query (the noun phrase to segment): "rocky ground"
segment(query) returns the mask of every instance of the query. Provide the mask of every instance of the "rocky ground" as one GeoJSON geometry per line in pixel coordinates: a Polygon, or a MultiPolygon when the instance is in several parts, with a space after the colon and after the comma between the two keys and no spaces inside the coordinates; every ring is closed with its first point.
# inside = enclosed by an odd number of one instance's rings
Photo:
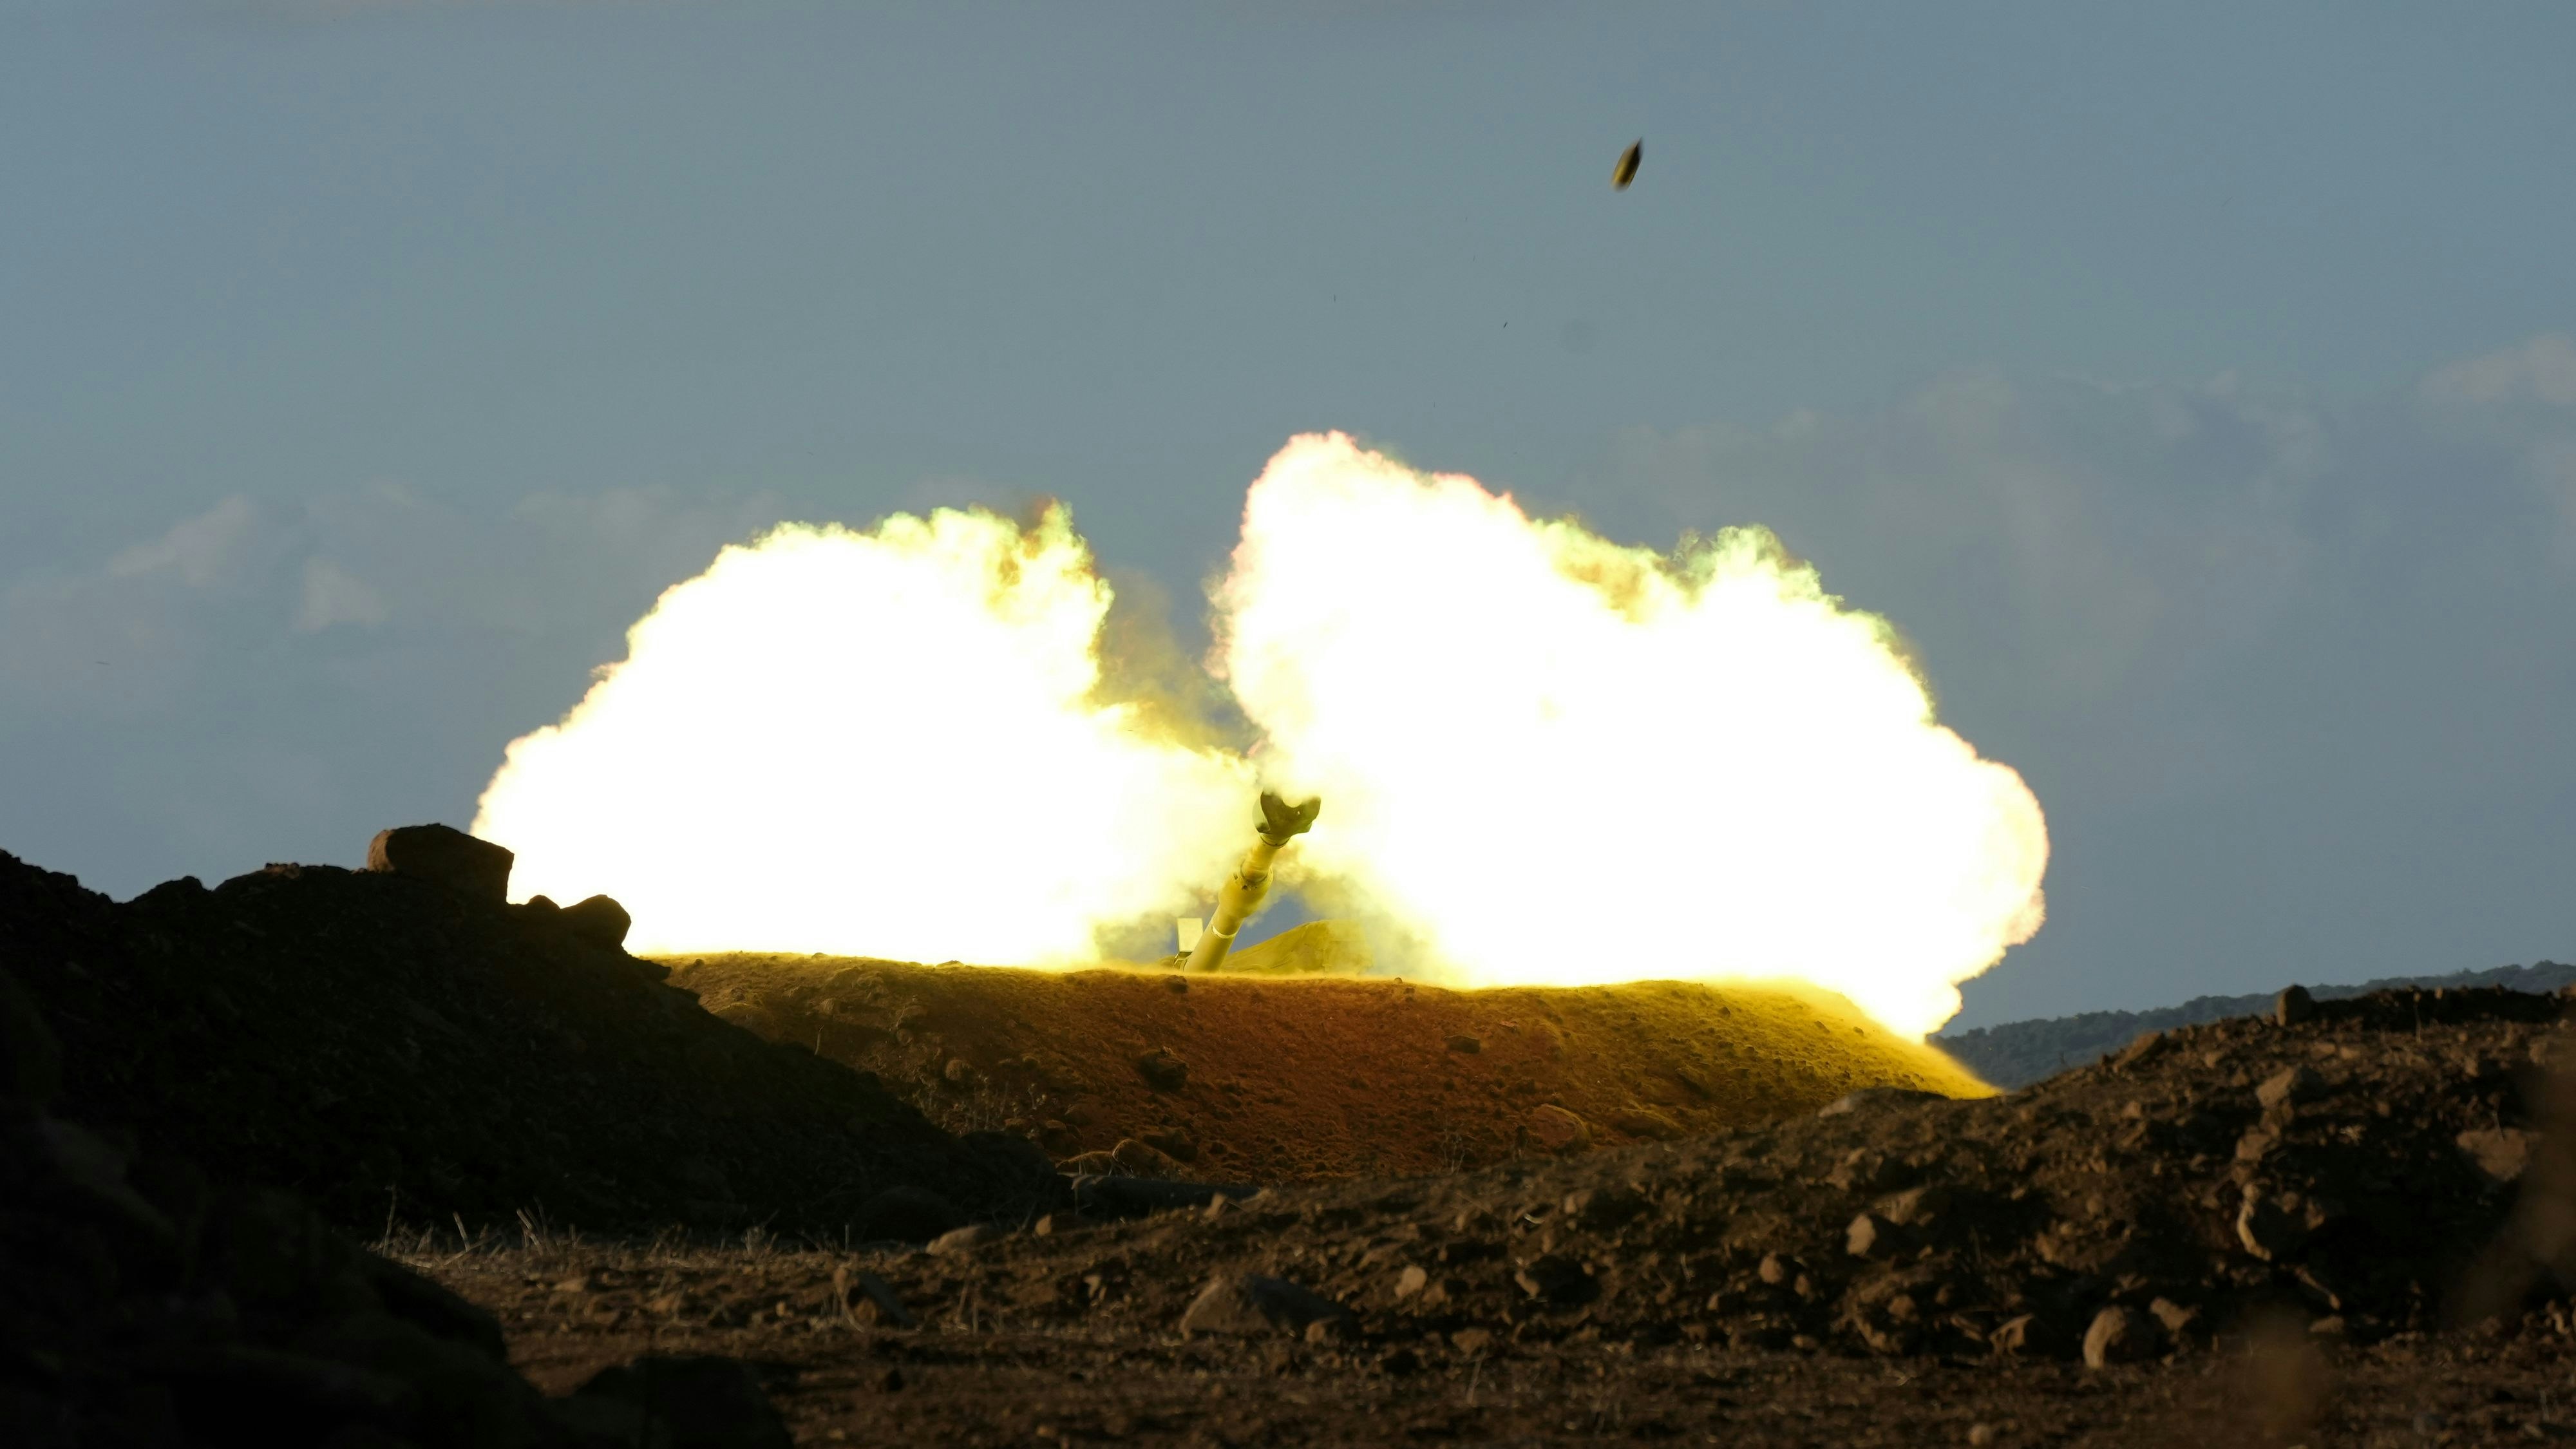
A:
{"type": "Polygon", "coordinates": [[[931,1243],[828,1252],[540,1241],[480,1248],[416,1246],[408,1260],[499,1313],[536,1380],[569,1384],[622,1353],[710,1350],[761,1361],[801,1441],[829,1443],[1347,1443],[1651,1441],[1798,1443],[2483,1443],[2576,1435],[2567,1305],[2558,1297],[2575,1176],[2551,1069],[2569,1049],[2555,998],[2491,991],[2386,994],[2148,1037],[2111,1062],[2006,1097],[1968,1103],[1873,1092],[1778,1126],[1438,1178],[1317,1185],[1109,1223],[1058,1214],[1014,1232],[972,1228],[931,1243]]]}
{"type": "MultiPolygon", "coordinates": [[[[468,843],[458,869],[275,867],[209,889],[182,882],[121,906],[10,859],[0,872],[0,1441],[11,1444],[634,1445],[1500,1442],[2419,1444],[2521,1442],[2571,1433],[2568,1281],[2576,1274],[2576,1117],[2562,998],[2499,990],[2384,992],[2148,1035],[2108,1060],[2004,1096],[1961,1100],[1888,1085],[1774,1106],[1773,1121],[1518,1138],[1474,1172],[1364,1175],[1227,1191],[1132,1171],[1060,1177],[1021,1136],[950,1137],[870,1076],[722,1019],[620,949],[615,904],[507,906],[468,843]]],[[[1206,1046],[1177,1074],[1154,1061],[1220,993],[1131,974],[1094,994],[1145,993],[1149,1047],[1097,1032],[1080,1061],[1118,1065],[1142,1100],[1232,1105],[1206,1046]]],[[[1633,1097],[1634,1077],[1572,1045],[1636,1009],[1613,990],[1581,1016],[1517,1010],[1566,1043],[1491,1064],[1633,1097]]],[[[1460,1002],[1372,1000],[1370,1049],[1415,1054],[1453,1084],[1478,1080],[1445,1040],[1460,1002]]],[[[1778,1019],[1822,1063],[1832,1025],[1778,1019]]],[[[1437,1099],[1535,1113],[1508,1089],[1437,1099]]]]}
{"type": "MultiPolygon", "coordinates": [[[[2273,992],[2258,995],[2200,996],[2174,1006],[2144,1011],[2101,1011],[1944,1032],[1931,1043],[1995,1086],[2008,1089],[2027,1085],[2060,1072],[2088,1065],[2149,1031],[2204,1024],[2268,1010],[2273,992]]],[[[2550,994],[2576,985],[2576,966],[2544,960],[2530,964],[2437,975],[2380,978],[2357,985],[2305,984],[2316,1000],[2343,999],[2392,989],[2455,990],[2497,986],[2528,993],[2550,994]]]]}

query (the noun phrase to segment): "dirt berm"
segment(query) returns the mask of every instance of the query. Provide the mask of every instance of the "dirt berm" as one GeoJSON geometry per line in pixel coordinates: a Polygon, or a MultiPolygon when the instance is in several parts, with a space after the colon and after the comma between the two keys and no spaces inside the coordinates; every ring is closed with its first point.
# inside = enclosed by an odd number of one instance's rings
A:
{"type": "Polygon", "coordinates": [[[1780,987],[1647,981],[1600,987],[1448,990],[1387,978],[1196,975],[1138,969],[1058,972],[823,957],[732,954],[671,959],[673,982],[697,992],[708,1009],[753,1031],[875,1073],[945,1125],[1026,1134],[1075,1168],[1265,1184],[1462,1170],[1529,1155],[1688,1136],[1797,1116],[1864,1086],[1888,1086],[1972,1097],[1989,1090],[1941,1053],[1892,1036],[1835,996],[1780,987]]]}
{"type": "Polygon", "coordinates": [[[0,931],[12,969],[61,1037],[66,1065],[56,1111],[83,1126],[183,1151],[222,1181],[293,1189],[342,1226],[379,1233],[387,1221],[575,1226],[590,1231],[765,1228],[781,1234],[917,1236],[947,1219],[1024,1216],[1062,1191],[1051,1164],[1029,1143],[995,1136],[960,1142],[867,1077],[793,1047],[769,1044],[706,1013],[665,974],[546,909],[472,898],[416,877],[322,866],[276,866],[208,888],[185,878],[121,904],[0,853],[0,931]],[[906,1220],[870,1223],[871,1203],[896,1186],[934,1192],[947,1207],[896,1197],[877,1210],[906,1220]]]}

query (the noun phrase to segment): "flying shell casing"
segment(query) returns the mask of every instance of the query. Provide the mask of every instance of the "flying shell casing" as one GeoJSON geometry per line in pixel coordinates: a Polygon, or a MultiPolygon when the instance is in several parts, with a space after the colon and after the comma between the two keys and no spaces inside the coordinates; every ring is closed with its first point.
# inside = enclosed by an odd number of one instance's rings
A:
{"type": "Polygon", "coordinates": [[[1612,181],[1613,189],[1624,191],[1633,182],[1642,161],[1642,137],[1624,151],[1615,165],[1612,181]]]}

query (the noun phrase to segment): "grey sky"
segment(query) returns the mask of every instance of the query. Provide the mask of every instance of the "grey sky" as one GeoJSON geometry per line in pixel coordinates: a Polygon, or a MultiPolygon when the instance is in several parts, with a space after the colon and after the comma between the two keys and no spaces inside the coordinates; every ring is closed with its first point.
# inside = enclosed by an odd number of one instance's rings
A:
{"type": "Polygon", "coordinates": [[[1657,545],[1683,528],[1759,520],[1918,641],[1949,720],[2030,778],[2052,820],[2051,925],[1970,995],[1969,1021],[2575,952],[2576,776],[2562,743],[2576,688],[2576,193],[2557,179],[2576,138],[2564,84],[2576,18],[2565,6],[1632,6],[0,3],[0,845],[116,892],[280,858],[345,859],[381,823],[465,816],[507,739],[560,714],[652,595],[765,521],[1060,494],[1110,564],[1154,576],[1185,602],[1230,541],[1244,483],[1292,431],[1334,426],[1657,545]],[[1609,164],[1639,134],[1647,154],[1635,189],[1610,193],[1609,164]]]}

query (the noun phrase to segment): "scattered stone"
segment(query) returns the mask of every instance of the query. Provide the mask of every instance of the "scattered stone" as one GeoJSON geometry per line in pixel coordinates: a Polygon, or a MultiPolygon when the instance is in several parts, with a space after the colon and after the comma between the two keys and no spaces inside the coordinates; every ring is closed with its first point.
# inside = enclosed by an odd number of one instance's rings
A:
{"type": "Polygon", "coordinates": [[[1185,1337],[1205,1334],[1245,1336],[1282,1332],[1304,1335],[1316,1322],[1337,1321],[1346,1324],[1353,1318],[1349,1310],[1288,1280],[1261,1275],[1229,1274],[1213,1278],[1184,1312],[1179,1327],[1185,1337]]]}
{"type": "Polygon", "coordinates": [[[1198,1146],[1186,1132],[1175,1128],[1167,1128],[1147,1131],[1139,1134],[1139,1140],[1168,1158],[1181,1163],[1195,1162],[1200,1155],[1198,1146]]]}
{"type": "Polygon", "coordinates": [[[1774,1252],[1765,1254],[1760,1260],[1756,1271],[1758,1279],[1766,1285],[1779,1286],[1787,1284],[1797,1270],[1793,1261],[1774,1252]]]}
{"type": "Polygon", "coordinates": [[[2239,1241],[2246,1251],[2262,1261],[2277,1262],[2295,1254],[2305,1243],[2322,1217],[2315,1203],[2294,1192],[2270,1192],[2258,1185],[2247,1185],[2236,1224],[2239,1241]]]}
{"type": "Polygon", "coordinates": [[[851,1321],[864,1327],[913,1328],[917,1323],[893,1288],[876,1274],[841,1264],[835,1266],[832,1279],[836,1301],[851,1321]]]}
{"type": "Polygon", "coordinates": [[[1846,1251],[1851,1257],[1866,1258],[1880,1256],[1892,1251],[1891,1226],[1869,1212],[1863,1212],[1852,1219],[1846,1230],[1846,1251]]]}
{"type": "Polygon", "coordinates": [[[1907,1189],[1881,1199],[1874,1205],[1873,1214],[1893,1225],[1911,1228],[1927,1226],[1951,1210],[1956,1195],[1947,1184],[1931,1183],[1907,1189]]]}
{"type": "Polygon", "coordinates": [[[943,1233],[931,1240],[926,1246],[926,1251],[933,1256],[960,1256],[969,1254],[977,1247],[1000,1236],[1000,1232],[989,1224],[969,1224],[943,1233]]]}
{"type": "Polygon", "coordinates": [[[1633,1220],[1643,1212],[1647,1205],[1642,1195],[1632,1189],[1620,1186],[1577,1189],[1560,1203],[1560,1210],[1566,1219],[1587,1230],[1600,1231],[1615,1228],[1633,1220]]]}
{"type": "Polygon", "coordinates": [[[2262,1107],[2269,1110],[2311,1099],[2318,1095],[2324,1086],[2323,1079],[2309,1067],[2301,1065],[2285,1069],[2265,1080],[2257,1089],[2257,1099],[2262,1107]]]}
{"type": "Polygon", "coordinates": [[[426,880],[473,899],[504,903],[514,854],[507,849],[440,823],[386,829],[372,839],[367,854],[366,869],[426,880]]]}
{"type": "Polygon", "coordinates": [[[2456,1136],[2456,1145],[2490,1184],[2499,1187],[2509,1186],[2519,1181],[2528,1169],[2532,1159],[2537,1134],[2512,1127],[2465,1130],[2456,1136]]]}
{"type": "Polygon", "coordinates": [[[1685,1135],[1683,1127],[1667,1115],[1647,1108],[1629,1107],[1613,1114],[1609,1124],[1613,1129],[1633,1137],[1656,1141],[1673,1141],[1685,1135]]]}
{"type": "Polygon", "coordinates": [[[952,1056],[943,1064],[941,1076],[950,1086],[961,1091],[970,1091],[981,1085],[985,1079],[983,1073],[965,1058],[952,1056]]]}
{"type": "Polygon", "coordinates": [[[1989,1337],[1989,1344],[1999,1353],[2012,1356],[2045,1356],[2053,1346],[2052,1338],[2037,1315],[2023,1314],[2008,1319],[1998,1326],[1989,1337]]]}
{"type": "Polygon", "coordinates": [[[1864,1148],[1856,1148],[1844,1156],[1826,1176],[1828,1185],[1850,1192],[1876,1193],[1899,1185],[1905,1175],[1902,1165],[1877,1152],[1864,1148]]]}
{"type": "Polygon", "coordinates": [[[2170,1337],[2180,1339],[2194,1330],[2201,1316],[2200,1308],[2185,1306],[2165,1297],[2157,1297],[2150,1304],[2149,1313],[2170,1337]]]}
{"type": "Polygon", "coordinates": [[[1543,1255],[1517,1271],[1513,1279],[1529,1297],[1555,1307],[1572,1307],[1593,1301],[1599,1294],[1598,1282],[1578,1263],[1559,1254],[1543,1255]]]}
{"type": "Polygon", "coordinates": [[[1131,1138],[1119,1140],[1108,1155],[1117,1166],[1140,1176],[1168,1178],[1177,1175],[1179,1165],[1171,1156],[1141,1140],[1131,1138]]]}
{"type": "Polygon", "coordinates": [[[1171,974],[1164,977],[1165,988],[1174,994],[1187,994],[1189,990],[1189,984],[1185,976],[1177,974],[1171,974]]]}
{"type": "Polygon", "coordinates": [[[1399,1273],[1394,1289],[1394,1297],[1399,1301],[1410,1299],[1423,1291],[1430,1281],[1427,1272],[1419,1266],[1407,1266],[1399,1273]]]}
{"type": "Polygon", "coordinates": [[[2114,1056],[2115,1065],[2125,1067],[2144,1063],[2166,1048],[2170,1040],[2166,1033],[2160,1030],[2152,1030],[2142,1033],[2114,1056]]]}
{"type": "Polygon", "coordinates": [[[1136,1070],[1149,1086],[1159,1091],[1177,1091],[1187,1082],[1188,1065],[1179,1057],[1166,1049],[1158,1047],[1135,1058],[1136,1070]]]}
{"type": "Polygon", "coordinates": [[[1529,1115],[1529,1130],[1533,1139],[1545,1151],[1562,1154],[1580,1151],[1591,1144],[1590,1128],[1579,1115],[1559,1105],[1543,1104],[1533,1109],[1529,1115]]]}
{"type": "Polygon", "coordinates": [[[2125,1307],[2113,1306],[2101,1309],[2088,1328],[2083,1343],[2083,1360],[2087,1367],[2097,1368],[2138,1361],[2154,1356],[2161,1348],[2159,1325],[2152,1319],[2125,1307]]]}
{"type": "Polygon", "coordinates": [[[1470,1327],[1454,1331],[1449,1336],[1450,1343],[1459,1353],[1472,1357],[1481,1356],[1490,1350],[1495,1341],[1495,1335],[1491,1330],[1479,1327],[1470,1327]]]}
{"type": "Polygon", "coordinates": [[[1449,1051],[1470,1055],[1480,1054],[1483,1042],[1475,1036],[1463,1034],[1453,1034],[1445,1037],[1445,1045],[1449,1051]]]}

